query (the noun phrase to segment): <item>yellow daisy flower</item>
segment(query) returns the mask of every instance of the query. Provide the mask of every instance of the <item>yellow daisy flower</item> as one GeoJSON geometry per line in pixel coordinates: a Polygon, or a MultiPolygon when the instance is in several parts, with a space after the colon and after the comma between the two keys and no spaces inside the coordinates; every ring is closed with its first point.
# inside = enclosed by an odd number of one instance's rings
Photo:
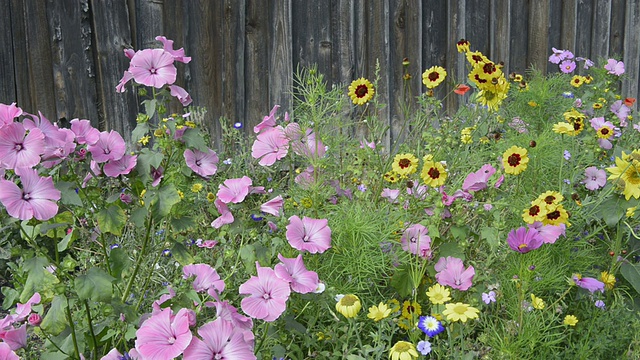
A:
{"type": "Polygon", "coordinates": [[[421,315],[421,307],[418,303],[414,301],[412,302],[407,300],[403,302],[402,311],[402,317],[409,319],[416,318],[421,315]]]}
{"type": "Polygon", "coordinates": [[[478,318],[479,309],[475,308],[470,306],[470,305],[459,302],[454,304],[445,304],[446,308],[442,313],[447,317],[447,321],[453,321],[451,322],[460,321],[464,323],[469,319],[473,319],[478,318]]]}
{"type": "Polygon", "coordinates": [[[569,315],[565,316],[563,323],[565,325],[571,326],[575,326],[578,322],[578,320],[576,316],[572,315],[569,315]]]}
{"type": "Polygon", "coordinates": [[[408,154],[397,154],[394,158],[392,166],[394,172],[402,177],[415,173],[417,171],[419,160],[412,154],[406,153],[408,154]]]}
{"type": "Polygon", "coordinates": [[[635,211],[637,210],[637,206],[633,206],[635,207],[630,207],[626,209],[626,214],[625,214],[627,218],[631,218],[635,216],[635,211]]]}
{"type": "Polygon", "coordinates": [[[436,87],[446,78],[447,74],[446,70],[440,66],[433,66],[426,70],[422,75],[423,83],[427,88],[432,89],[436,87]]]}
{"type": "Polygon", "coordinates": [[[456,43],[457,49],[458,53],[467,52],[470,50],[470,42],[467,40],[463,38],[456,43]]]}
{"type": "Polygon", "coordinates": [[[421,173],[421,177],[425,184],[434,188],[443,185],[447,177],[447,173],[442,163],[433,161],[434,160],[425,161],[421,173]]]}
{"type": "Polygon", "coordinates": [[[564,122],[559,122],[555,124],[554,124],[552,129],[555,133],[562,134],[568,134],[573,133],[573,127],[570,123],[564,122]]]}
{"type": "Polygon", "coordinates": [[[527,167],[529,160],[526,149],[516,146],[512,146],[503,153],[502,159],[505,170],[507,174],[517,175],[523,172],[527,167]]]}
{"type": "Polygon", "coordinates": [[[582,76],[578,75],[574,75],[570,82],[571,85],[577,88],[578,88],[583,85],[584,82],[585,84],[585,78],[582,76]]]}
{"type": "Polygon", "coordinates": [[[348,88],[348,94],[351,98],[354,104],[359,105],[363,105],[372,99],[375,93],[375,90],[372,84],[367,79],[363,78],[358,79],[353,81],[348,88]]]}
{"type": "Polygon", "coordinates": [[[389,171],[383,175],[383,178],[387,181],[391,183],[396,183],[401,178],[393,171],[389,171]]]}
{"type": "Polygon", "coordinates": [[[531,207],[523,210],[522,217],[525,223],[532,224],[538,221],[542,222],[542,220],[546,217],[547,211],[547,205],[543,200],[537,199],[531,202],[531,207]]]}
{"type": "Polygon", "coordinates": [[[391,308],[386,305],[385,303],[381,302],[380,302],[378,306],[371,306],[369,309],[369,314],[366,316],[371,319],[372,319],[377,322],[387,317],[391,314],[391,308]]]}
{"type": "Polygon", "coordinates": [[[211,193],[213,192],[208,192],[207,195],[207,201],[210,202],[214,202],[216,198],[215,194],[211,193]]]}
{"type": "Polygon", "coordinates": [[[632,197],[636,199],[640,198],[640,150],[634,150],[630,155],[623,152],[621,157],[615,157],[616,166],[607,168],[606,169],[611,175],[607,178],[610,180],[617,180],[624,184],[623,194],[625,195],[625,199],[628,200],[632,197]]]}
{"type": "Polygon", "coordinates": [[[507,96],[507,92],[502,92],[504,91],[497,92],[490,90],[485,89],[480,91],[477,98],[478,102],[482,105],[488,107],[489,110],[493,111],[497,111],[502,103],[502,102],[507,96]]]}
{"type": "Polygon", "coordinates": [[[544,309],[546,305],[544,301],[540,298],[537,297],[533,294],[531,294],[531,303],[534,309],[542,310],[544,309]]]}
{"type": "Polygon", "coordinates": [[[347,318],[351,318],[355,317],[361,308],[361,304],[360,300],[357,296],[352,294],[348,294],[343,296],[336,304],[336,310],[341,314],[347,318]]]}
{"type": "Polygon", "coordinates": [[[200,183],[196,183],[192,185],[191,190],[192,192],[196,193],[200,192],[203,188],[203,185],[200,183]]]}
{"type": "Polygon", "coordinates": [[[537,199],[544,201],[547,205],[551,205],[558,204],[562,201],[564,200],[564,199],[563,195],[556,191],[547,191],[539,196],[537,199]]]}
{"type": "Polygon", "coordinates": [[[439,304],[443,304],[451,300],[450,294],[450,290],[444,286],[439,284],[435,284],[429,288],[426,294],[429,298],[430,302],[435,305],[439,304]]]}
{"type": "Polygon", "coordinates": [[[390,350],[389,359],[394,360],[411,360],[419,357],[418,353],[415,347],[412,343],[405,341],[398,341],[390,350]]]}
{"type": "Polygon", "coordinates": [[[490,60],[484,55],[479,51],[472,52],[468,51],[466,54],[466,57],[469,63],[474,67],[482,63],[490,62],[490,60]]]}
{"type": "Polygon", "coordinates": [[[561,204],[553,206],[547,206],[547,212],[543,218],[542,223],[545,225],[552,225],[556,226],[562,224],[569,226],[570,224],[568,220],[569,216],[568,212],[565,210],[561,204]]]}
{"type": "Polygon", "coordinates": [[[616,280],[615,276],[606,271],[602,271],[604,272],[601,272],[600,280],[605,284],[605,289],[608,290],[612,290],[615,285],[616,281],[616,280]]]}

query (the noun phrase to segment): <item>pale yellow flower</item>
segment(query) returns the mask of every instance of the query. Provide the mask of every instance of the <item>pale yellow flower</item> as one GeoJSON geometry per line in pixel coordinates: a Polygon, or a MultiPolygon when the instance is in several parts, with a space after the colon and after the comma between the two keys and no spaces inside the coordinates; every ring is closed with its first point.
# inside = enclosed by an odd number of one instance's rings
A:
{"type": "Polygon", "coordinates": [[[369,314],[366,316],[371,319],[372,319],[377,322],[387,317],[391,314],[391,308],[386,305],[385,303],[381,302],[380,302],[378,306],[371,306],[369,309],[369,314]]]}
{"type": "Polygon", "coordinates": [[[430,302],[435,305],[439,304],[443,304],[451,300],[450,291],[446,287],[439,284],[435,284],[429,288],[426,294],[429,298],[430,302]]]}
{"type": "Polygon", "coordinates": [[[446,308],[442,313],[448,318],[446,319],[453,322],[460,321],[464,323],[469,319],[473,319],[478,318],[479,309],[475,308],[470,306],[470,305],[459,302],[454,304],[446,304],[446,308]]]}

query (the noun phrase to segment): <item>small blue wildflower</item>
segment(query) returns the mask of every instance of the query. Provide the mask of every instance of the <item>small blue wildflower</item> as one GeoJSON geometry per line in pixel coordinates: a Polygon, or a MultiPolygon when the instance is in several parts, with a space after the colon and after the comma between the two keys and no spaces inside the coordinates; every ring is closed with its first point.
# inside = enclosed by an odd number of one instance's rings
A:
{"type": "Polygon", "coordinates": [[[571,181],[568,179],[564,179],[563,182],[569,185],[571,184],[571,181]]]}
{"type": "Polygon", "coordinates": [[[420,340],[422,341],[419,341],[416,347],[416,348],[421,354],[426,356],[427,355],[432,351],[431,344],[430,342],[425,340],[420,340]]]}
{"type": "Polygon", "coordinates": [[[594,301],[596,302],[594,303],[596,307],[600,309],[604,309],[606,305],[605,305],[604,301],[600,300],[596,300],[598,301],[594,301]]]}
{"type": "Polygon", "coordinates": [[[165,256],[170,257],[171,255],[171,250],[169,249],[165,249],[164,251],[163,249],[162,255],[165,256]]]}
{"type": "Polygon", "coordinates": [[[496,292],[492,290],[487,293],[482,293],[482,299],[485,304],[489,304],[495,302],[496,302],[496,292]]]}
{"type": "Polygon", "coordinates": [[[431,316],[421,316],[418,321],[418,328],[424,332],[424,333],[430,337],[433,337],[444,331],[445,329],[441,322],[436,319],[435,317],[431,316]]]}
{"type": "Polygon", "coordinates": [[[536,266],[534,265],[530,265],[529,268],[530,272],[531,271],[535,270],[536,266]]]}
{"type": "Polygon", "coordinates": [[[112,250],[120,247],[120,245],[116,243],[111,245],[110,246],[110,250],[112,250]]]}
{"type": "Polygon", "coordinates": [[[267,177],[267,181],[270,182],[273,180],[272,177],[267,177]]]}
{"type": "Polygon", "coordinates": [[[565,160],[570,160],[572,156],[570,152],[568,150],[564,150],[564,155],[563,155],[565,160]]]}
{"type": "Polygon", "coordinates": [[[76,193],[77,195],[79,193],[79,189],[77,188],[74,189],[76,193]]]}
{"type": "Polygon", "coordinates": [[[262,221],[263,219],[264,218],[256,214],[252,214],[251,216],[252,220],[257,221],[262,221]]]}
{"type": "Polygon", "coordinates": [[[241,129],[243,126],[244,125],[240,122],[235,122],[233,126],[233,127],[237,129],[241,129]]]}
{"type": "Polygon", "coordinates": [[[357,189],[362,192],[366,192],[367,188],[366,185],[362,184],[361,184],[357,186],[357,189]]]}
{"type": "Polygon", "coordinates": [[[232,163],[232,162],[231,158],[229,158],[225,160],[224,159],[223,164],[227,165],[231,165],[232,163]]]}
{"type": "Polygon", "coordinates": [[[155,234],[157,236],[163,237],[161,236],[163,236],[165,231],[163,230],[165,229],[160,229],[162,230],[158,230],[155,234]]]}
{"type": "Polygon", "coordinates": [[[565,98],[574,98],[574,94],[570,92],[563,92],[562,95],[565,98]]]}

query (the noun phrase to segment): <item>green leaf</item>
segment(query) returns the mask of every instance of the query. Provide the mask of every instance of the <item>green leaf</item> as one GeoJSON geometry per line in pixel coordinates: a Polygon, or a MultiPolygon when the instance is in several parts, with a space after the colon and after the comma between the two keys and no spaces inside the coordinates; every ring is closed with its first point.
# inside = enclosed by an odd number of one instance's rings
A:
{"type": "Polygon", "coordinates": [[[453,237],[459,240],[463,240],[467,238],[469,232],[469,228],[466,226],[454,226],[456,225],[452,226],[450,230],[453,237]]]}
{"type": "Polygon", "coordinates": [[[640,294],[640,264],[623,263],[620,268],[621,272],[624,278],[631,284],[638,294],[640,294]]]}
{"type": "Polygon", "coordinates": [[[115,248],[110,251],[109,256],[110,266],[112,275],[117,279],[121,279],[123,271],[131,266],[132,261],[127,254],[122,248],[115,248]]]}
{"type": "Polygon", "coordinates": [[[183,231],[191,228],[195,226],[195,222],[193,218],[189,216],[181,216],[183,217],[175,218],[171,219],[171,227],[176,231],[183,231]]]}
{"type": "Polygon", "coordinates": [[[603,202],[598,208],[598,214],[605,222],[609,227],[615,227],[618,223],[621,218],[625,215],[626,211],[626,207],[621,204],[622,199],[615,197],[611,197],[603,202]]]}
{"type": "Polygon", "coordinates": [[[66,328],[67,324],[67,319],[65,315],[65,310],[67,306],[67,301],[65,295],[58,295],[54,297],[48,312],[43,319],[41,324],[41,328],[46,332],[54,336],[59,334],[66,328]]]}
{"type": "Polygon", "coordinates": [[[170,212],[171,208],[181,200],[179,195],[174,185],[173,184],[169,184],[161,187],[151,201],[151,210],[154,218],[158,218],[167,216],[170,212]]]}
{"type": "Polygon", "coordinates": [[[440,245],[439,250],[439,256],[441,257],[445,257],[449,256],[459,258],[464,261],[465,257],[463,249],[459,247],[457,243],[451,242],[447,243],[444,243],[440,245]]]}
{"type": "Polygon", "coordinates": [[[146,208],[142,207],[143,208],[138,208],[134,209],[131,213],[130,219],[133,224],[135,224],[136,227],[140,228],[144,228],[146,224],[145,223],[146,218],[148,214],[148,210],[146,208]]]}
{"type": "Polygon", "coordinates": [[[112,283],[115,279],[101,269],[93,266],[86,274],[76,277],[74,282],[78,297],[82,300],[90,300],[100,302],[110,302],[112,295],[112,283]]]}
{"type": "Polygon", "coordinates": [[[284,317],[285,327],[288,331],[293,331],[297,332],[302,335],[306,334],[307,330],[304,325],[297,321],[296,321],[294,316],[290,315],[287,315],[284,317]]]}
{"type": "Polygon", "coordinates": [[[123,209],[115,205],[113,205],[108,208],[100,210],[96,215],[99,227],[102,233],[111,233],[117,236],[121,236],[127,217],[123,209]]]}
{"type": "Polygon", "coordinates": [[[390,282],[391,286],[393,286],[401,297],[405,297],[409,295],[413,290],[413,286],[412,277],[409,269],[405,267],[400,267],[402,268],[397,268],[397,271],[393,275],[390,282]]]}
{"type": "Polygon", "coordinates": [[[171,250],[173,256],[181,265],[185,265],[192,264],[194,260],[193,256],[189,253],[185,245],[181,243],[175,242],[171,250]]]}
{"type": "Polygon", "coordinates": [[[72,231],[65,235],[61,241],[57,244],[58,251],[61,252],[65,251],[75,238],[74,233],[75,230],[72,230],[72,231]]]}
{"type": "Polygon", "coordinates": [[[83,204],[81,199],[76,190],[77,188],[75,184],[70,182],[59,181],[55,183],[55,188],[61,192],[61,197],[60,201],[66,205],[71,205],[82,206],[83,204]]]}
{"type": "Polygon", "coordinates": [[[160,165],[162,161],[164,156],[161,152],[153,151],[147,148],[143,148],[137,158],[136,169],[139,175],[140,175],[141,181],[146,183],[147,181],[151,180],[151,168],[152,166],[157,169],[160,165]]]}
{"type": "Polygon", "coordinates": [[[145,108],[145,114],[150,118],[152,118],[155,114],[157,103],[158,102],[154,99],[152,100],[146,100],[142,102],[144,104],[145,108]]]}
{"type": "Polygon", "coordinates": [[[188,128],[184,133],[181,139],[184,141],[187,147],[199,150],[203,152],[207,152],[208,150],[207,144],[201,132],[195,129],[188,128]]]}
{"type": "Polygon", "coordinates": [[[2,294],[4,297],[2,308],[5,310],[9,310],[19,298],[19,294],[18,291],[12,288],[13,287],[2,287],[2,294]]]}
{"type": "Polygon", "coordinates": [[[146,123],[139,123],[133,131],[132,130],[131,137],[131,141],[132,143],[136,143],[149,132],[150,129],[148,123],[144,122],[146,123]]]}
{"type": "Polygon", "coordinates": [[[20,296],[20,302],[25,303],[32,295],[43,287],[46,272],[45,267],[50,265],[47,259],[41,257],[37,257],[26,260],[23,264],[23,269],[28,275],[22,292],[20,296]]]}
{"type": "Polygon", "coordinates": [[[499,246],[500,242],[499,233],[497,229],[492,227],[483,227],[481,230],[480,234],[481,238],[482,239],[486,240],[492,251],[493,250],[494,250],[499,246]]]}

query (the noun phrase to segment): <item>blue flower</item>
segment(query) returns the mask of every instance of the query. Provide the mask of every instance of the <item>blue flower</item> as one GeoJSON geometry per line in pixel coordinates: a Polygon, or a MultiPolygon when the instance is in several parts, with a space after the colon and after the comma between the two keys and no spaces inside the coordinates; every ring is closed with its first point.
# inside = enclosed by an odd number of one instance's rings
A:
{"type": "Polygon", "coordinates": [[[240,122],[235,122],[233,126],[233,127],[237,129],[241,129],[243,126],[244,125],[240,122]]]}
{"type": "Polygon", "coordinates": [[[574,98],[574,94],[570,92],[563,92],[562,95],[563,97],[568,98],[574,98]]]}
{"type": "Polygon", "coordinates": [[[425,340],[422,340],[418,342],[416,349],[423,355],[428,355],[431,351],[431,344],[430,342],[425,340]]]}
{"type": "Polygon", "coordinates": [[[445,329],[441,322],[436,319],[435,317],[431,316],[420,316],[418,323],[418,328],[424,332],[424,333],[430,337],[433,337],[444,331],[445,329]]]}
{"type": "Polygon", "coordinates": [[[594,305],[598,308],[600,309],[604,309],[606,305],[605,305],[604,301],[600,300],[596,300],[594,305]]]}
{"type": "Polygon", "coordinates": [[[252,220],[257,221],[262,221],[263,219],[264,218],[260,216],[255,214],[252,214],[251,216],[252,220]]]}
{"type": "Polygon", "coordinates": [[[171,256],[171,250],[169,249],[165,249],[164,251],[163,249],[162,255],[165,256],[171,256]]]}
{"type": "Polygon", "coordinates": [[[120,247],[120,245],[116,243],[111,245],[110,244],[110,249],[112,250],[120,247]]]}

